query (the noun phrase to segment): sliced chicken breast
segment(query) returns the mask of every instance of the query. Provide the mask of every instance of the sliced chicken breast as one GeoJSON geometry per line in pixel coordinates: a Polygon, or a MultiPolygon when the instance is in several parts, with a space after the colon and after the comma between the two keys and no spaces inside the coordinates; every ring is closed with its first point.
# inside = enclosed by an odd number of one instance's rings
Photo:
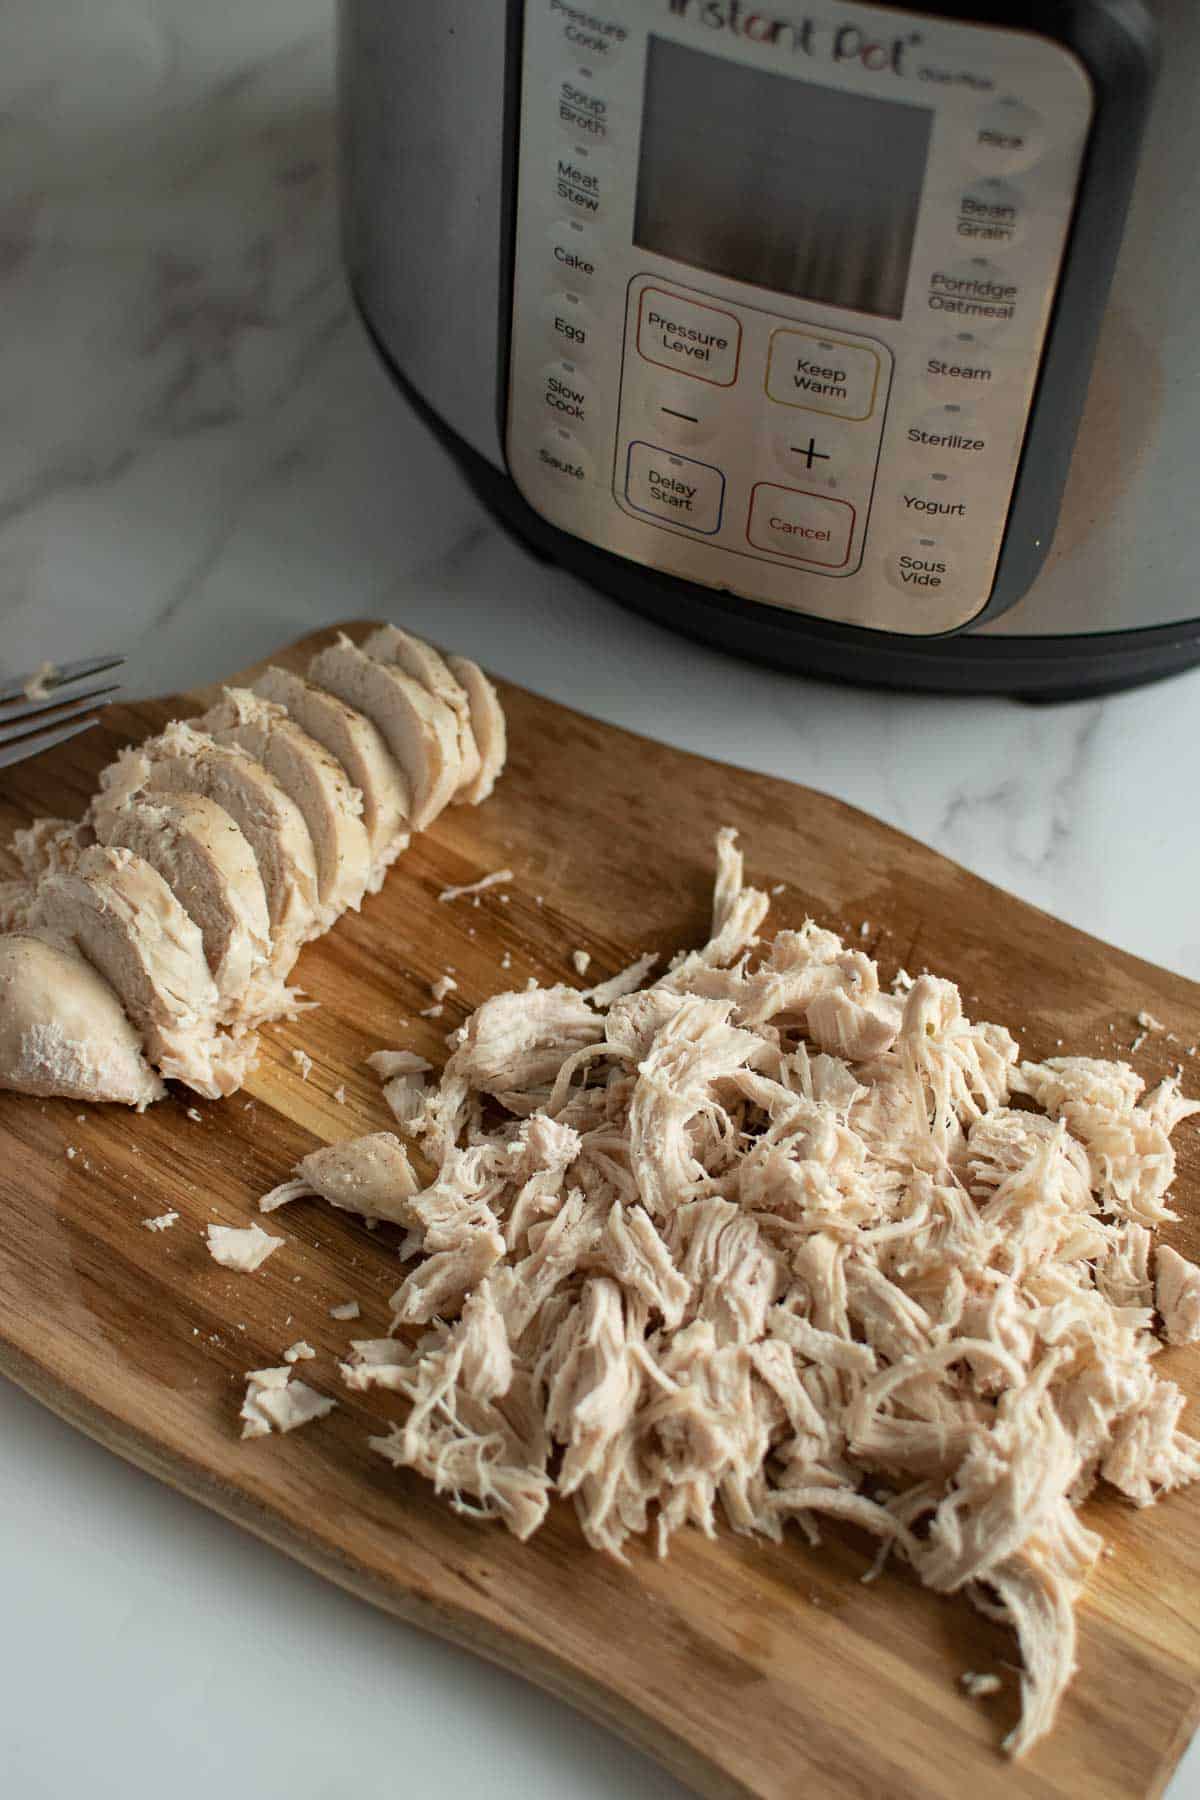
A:
{"type": "Polygon", "coordinates": [[[140,1034],[128,1018],[114,989],[67,938],[21,934],[0,938],[0,1086],[36,1096],[61,1096],[75,1101],[120,1103],[143,1109],[164,1095],[164,1086],[145,1058],[140,1034]]]}
{"type": "Polygon", "coordinates": [[[455,713],[403,670],[377,661],[365,654],[342,633],[335,644],[315,656],[309,670],[310,679],[367,715],[377,725],[407,781],[412,805],[410,823],[415,830],[425,829],[452,799],[459,784],[458,728],[455,713]]]}
{"type": "Polygon", "coordinates": [[[297,724],[338,760],[351,783],[361,791],[364,823],[369,837],[372,862],[367,891],[377,892],[391,863],[408,845],[409,792],[404,778],[379,729],[366,715],[332,693],[287,670],[272,666],[255,682],[253,692],[285,708],[297,724]]]}
{"type": "Polygon", "coordinates": [[[194,723],[221,744],[239,745],[263,765],[303,813],[315,850],[322,929],[327,929],[344,910],[359,908],[371,873],[370,843],[362,817],[362,793],[350,782],[341,764],[279,705],[243,688],[226,688],[220,701],[194,723]]]}
{"type": "Polygon", "coordinates": [[[449,707],[456,717],[461,768],[460,782],[454,798],[456,802],[462,802],[479,776],[481,761],[473,730],[469,697],[443,657],[431,644],[389,623],[369,634],[362,647],[366,655],[399,668],[416,680],[431,694],[449,707]]]}
{"type": "Polygon", "coordinates": [[[115,990],[133,1026],[142,1033],[147,1055],[164,1077],[179,1079],[210,1099],[236,1091],[254,1060],[255,1044],[252,1034],[234,1039],[218,1029],[219,997],[205,958],[201,933],[156,869],[128,849],[95,846],[83,853],[74,872],[47,875],[41,884],[33,912],[33,925],[70,939],[115,990]]]}
{"type": "Polygon", "coordinates": [[[282,976],[290,970],[303,943],[320,932],[318,886],[313,841],[299,808],[261,764],[237,745],[220,745],[188,724],[176,720],[156,738],[123,753],[101,776],[101,791],[93,802],[91,818],[98,832],[102,832],[105,813],[141,793],[200,793],[228,811],[252,848],[266,892],[272,940],[272,968],[282,976]]]}
{"type": "Polygon", "coordinates": [[[448,666],[466,693],[469,701],[472,729],[480,757],[480,767],[477,776],[456,798],[476,806],[489,797],[506,762],[507,746],[505,717],[495,688],[479,666],[468,658],[452,655],[447,660],[448,666]]]}
{"type": "Polygon", "coordinates": [[[266,892],[252,848],[233,818],[218,803],[199,794],[162,794],[151,792],[101,814],[101,839],[105,844],[134,851],[158,871],[200,930],[206,959],[221,1002],[221,1020],[257,1023],[275,1014],[284,998],[279,978],[270,971],[272,944],[266,892]]]}

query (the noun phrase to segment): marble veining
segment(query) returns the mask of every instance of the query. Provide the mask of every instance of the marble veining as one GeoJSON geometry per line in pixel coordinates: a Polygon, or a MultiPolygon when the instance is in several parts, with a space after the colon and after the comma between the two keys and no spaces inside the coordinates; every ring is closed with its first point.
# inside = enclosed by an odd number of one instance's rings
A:
{"type": "MultiPolygon", "coordinates": [[[[338,263],[331,101],[331,19],[321,0],[217,0],[201,8],[167,0],[10,0],[0,12],[0,671],[119,646],[128,652],[131,690],[157,693],[219,676],[313,625],[356,613],[390,616],[470,649],[498,672],[633,730],[825,789],[886,819],[1017,893],[1101,936],[1200,980],[1200,849],[1193,823],[1200,772],[1200,672],[1133,693],[1068,707],[881,694],[786,677],[697,647],[632,616],[522,550],[498,529],[388,383],[353,313],[338,263]]],[[[577,1793],[676,1792],[630,1753],[614,1749],[610,1777],[583,1765],[597,1737],[551,1708],[558,1775],[577,1793]]],[[[52,1479],[59,1439],[21,1409],[22,1440],[52,1479]]],[[[531,1728],[506,1747],[530,1781],[548,1767],[531,1728]]],[[[473,1714],[453,1711],[450,1674],[430,1700],[469,1739],[473,1714]]],[[[1200,1789],[1194,1760],[1171,1788],[1177,1800],[1200,1789]]],[[[32,1735],[54,1729],[25,1684],[32,1735]]],[[[321,1791],[299,1771],[288,1791],[294,1800],[321,1791]]],[[[6,1788],[32,1792],[14,1761],[6,1788]]],[[[306,1579],[281,1566],[268,1588],[306,1579]]]]}

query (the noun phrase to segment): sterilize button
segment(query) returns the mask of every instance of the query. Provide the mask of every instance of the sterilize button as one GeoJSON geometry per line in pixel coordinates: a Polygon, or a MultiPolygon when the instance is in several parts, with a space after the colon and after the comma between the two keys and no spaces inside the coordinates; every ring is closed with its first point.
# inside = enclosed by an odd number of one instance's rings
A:
{"type": "Polygon", "coordinates": [[[1023,195],[1015,186],[998,178],[986,176],[966,187],[960,195],[956,234],[960,240],[998,250],[1018,242],[1024,231],[1026,209],[1023,195]]]}
{"type": "Polygon", "coordinates": [[[538,450],[538,461],[547,472],[558,476],[565,485],[583,484],[591,479],[591,466],[578,439],[565,427],[555,426],[542,437],[538,450]]]}
{"type": "Polygon", "coordinates": [[[1041,155],[1043,147],[1042,121],[1037,113],[1014,96],[1005,96],[990,105],[977,117],[974,129],[973,158],[977,166],[989,173],[1004,174],[1028,168],[1041,155]]]}
{"type": "Polygon", "coordinates": [[[746,536],[753,546],[797,560],[832,568],[842,567],[848,562],[856,514],[853,505],[824,495],[761,482],[753,487],[746,536]]]}
{"type": "Polygon", "coordinates": [[[927,465],[930,456],[962,466],[979,460],[987,450],[987,434],[985,429],[978,425],[972,413],[958,403],[950,402],[930,410],[915,421],[906,432],[907,441],[914,450],[922,453],[922,462],[927,465]]]}
{"type": "Polygon", "coordinates": [[[711,536],[719,529],[723,507],[725,482],[723,473],[715,466],[682,456],[663,447],[636,440],[628,445],[625,490],[630,505],[649,515],[711,536]]]}

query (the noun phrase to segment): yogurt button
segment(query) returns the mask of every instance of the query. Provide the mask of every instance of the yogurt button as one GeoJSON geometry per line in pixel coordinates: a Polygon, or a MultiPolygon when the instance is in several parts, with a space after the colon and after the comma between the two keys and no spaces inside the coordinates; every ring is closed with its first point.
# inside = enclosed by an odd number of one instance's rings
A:
{"type": "Polygon", "coordinates": [[[897,509],[909,529],[917,533],[953,534],[961,530],[970,517],[971,508],[962,481],[953,473],[940,470],[917,473],[913,479],[904,482],[897,496],[897,509]]]}

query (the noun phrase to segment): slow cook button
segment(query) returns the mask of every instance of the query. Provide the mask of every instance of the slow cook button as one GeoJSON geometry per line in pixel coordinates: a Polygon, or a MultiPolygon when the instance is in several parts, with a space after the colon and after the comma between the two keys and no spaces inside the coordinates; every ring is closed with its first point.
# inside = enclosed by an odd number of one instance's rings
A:
{"type": "Polygon", "coordinates": [[[584,380],[577,366],[572,361],[562,360],[551,363],[542,371],[542,390],[544,403],[550,413],[562,422],[573,428],[581,427],[587,423],[589,396],[584,380]]]}
{"type": "Polygon", "coordinates": [[[639,303],[637,346],[641,356],[646,360],[718,386],[731,386],[736,382],[741,342],[741,324],[735,315],[724,310],[648,285],[642,292],[639,303]]]}
{"type": "Polygon", "coordinates": [[[550,296],[545,306],[545,317],[549,328],[551,343],[573,361],[581,358],[591,340],[593,325],[591,313],[578,295],[568,292],[561,292],[550,296]]]}
{"type": "Polygon", "coordinates": [[[557,475],[564,484],[583,484],[591,478],[591,468],[579,442],[565,427],[555,427],[544,435],[538,447],[538,459],[543,468],[552,475],[557,475]]]}
{"type": "Polygon", "coordinates": [[[886,551],[883,558],[883,569],[886,580],[896,589],[917,596],[940,590],[951,583],[954,572],[953,563],[943,545],[914,538],[886,551]]]}
{"type": "Polygon", "coordinates": [[[848,561],[855,520],[855,508],[848,503],[810,492],[759,482],[752,491],[746,537],[753,546],[800,561],[833,568],[842,567],[848,561]]]}
{"type": "Polygon", "coordinates": [[[719,529],[724,499],[724,475],[716,467],[639,440],[630,443],[627,458],[625,491],[627,500],[638,510],[658,519],[667,520],[710,536],[719,529]]]}
{"type": "Polygon", "coordinates": [[[1042,121],[1036,112],[1014,97],[1008,96],[997,101],[978,115],[974,129],[973,160],[978,167],[990,173],[1004,174],[1028,168],[1041,154],[1043,145],[1042,121]]]}
{"type": "Polygon", "coordinates": [[[572,141],[587,144],[608,142],[611,120],[608,100],[580,70],[573,69],[565,72],[554,80],[552,90],[560,127],[572,141]]]}
{"type": "Polygon", "coordinates": [[[873,410],[879,382],[879,357],[869,349],[790,328],[779,328],[772,332],[767,373],[767,392],[770,399],[778,403],[856,421],[867,419],[873,410]]]}

